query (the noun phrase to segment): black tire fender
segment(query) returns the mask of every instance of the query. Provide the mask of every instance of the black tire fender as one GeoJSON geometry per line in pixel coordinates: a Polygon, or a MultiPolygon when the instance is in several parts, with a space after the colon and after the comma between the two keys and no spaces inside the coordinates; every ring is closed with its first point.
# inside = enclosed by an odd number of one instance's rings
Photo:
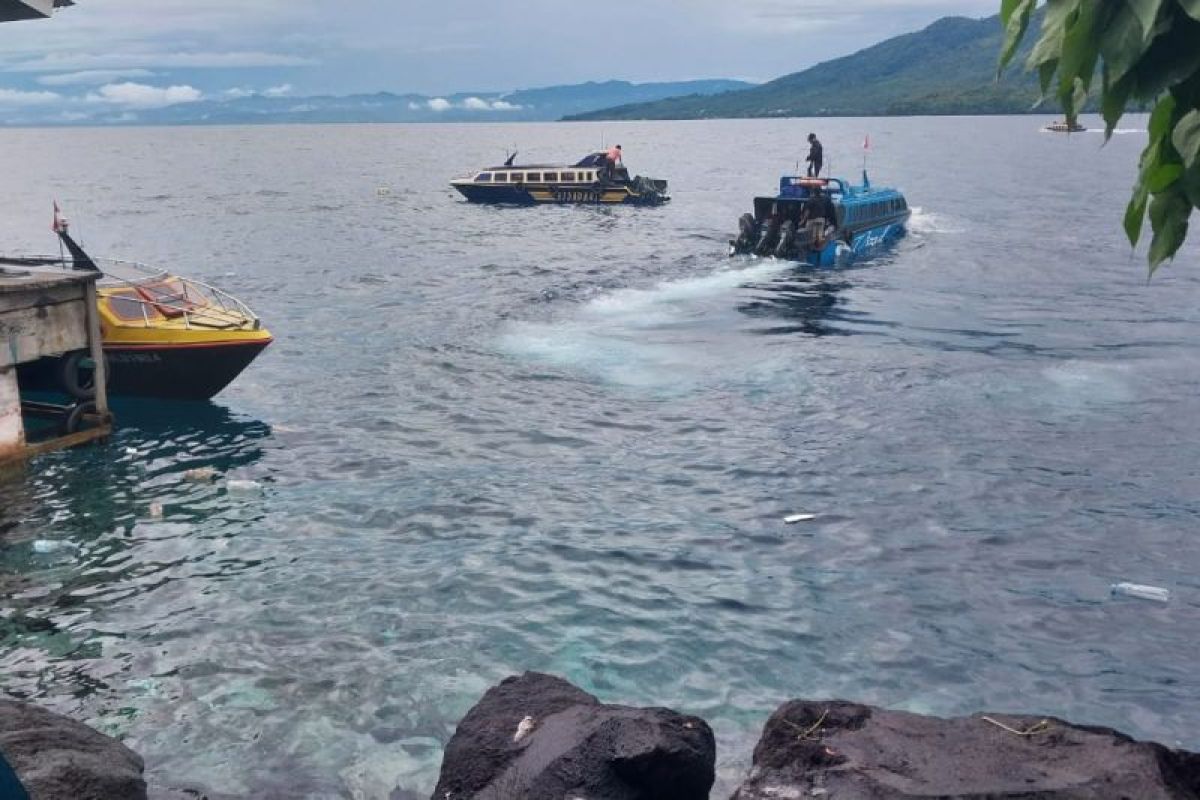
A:
{"type": "MultiPolygon", "coordinates": [[[[89,400],[95,397],[94,370],[90,352],[86,350],[76,350],[65,355],[60,359],[57,371],[58,385],[69,395],[78,400],[89,400]]],[[[105,353],[104,360],[106,379],[111,377],[108,357],[105,353]]]]}
{"type": "Polygon", "coordinates": [[[86,415],[97,413],[97,408],[94,402],[89,401],[75,403],[69,410],[65,416],[60,426],[60,431],[63,435],[67,435],[75,433],[83,429],[86,415]]]}

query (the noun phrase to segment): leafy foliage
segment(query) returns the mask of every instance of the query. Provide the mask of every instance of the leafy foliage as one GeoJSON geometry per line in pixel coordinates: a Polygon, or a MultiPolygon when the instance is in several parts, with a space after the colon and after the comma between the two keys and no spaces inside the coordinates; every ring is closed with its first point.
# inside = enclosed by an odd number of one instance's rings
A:
{"type": "MultiPolygon", "coordinates": [[[[1141,157],[1139,173],[1125,216],[1124,227],[1132,246],[1138,243],[1148,214],[1153,237],[1148,255],[1151,275],[1165,261],[1174,257],[1187,236],[1189,216],[1200,204],[1200,0],[1046,0],[1039,38],[1026,60],[1028,68],[1037,72],[1043,97],[1055,97],[1072,123],[1087,101],[1099,72],[1100,106],[1109,138],[1130,104],[1154,103],[1148,129],[1149,141],[1141,157]]],[[[1001,48],[1000,71],[1014,58],[1040,0],[1002,0],[1000,17],[1004,36],[1001,48]]]]}

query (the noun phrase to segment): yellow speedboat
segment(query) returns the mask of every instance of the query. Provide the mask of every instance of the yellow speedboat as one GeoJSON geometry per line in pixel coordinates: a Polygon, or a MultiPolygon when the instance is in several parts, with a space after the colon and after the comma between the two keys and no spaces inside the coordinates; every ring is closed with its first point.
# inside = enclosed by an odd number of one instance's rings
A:
{"type": "MultiPolygon", "coordinates": [[[[138,263],[90,258],[69,235],[65,222],[56,219],[55,229],[71,257],[0,258],[0,264],[38,266],[59,265],[68,269],[99,271],[104,276],[98,281],[97,298],[104,353],[108,364],[109,394],[181,399],[209,399],[222,390],[248,366],[273,339],[257,317],[242,301],[215,287],[138,263]]],[[[32,364],[22,372],[22,385],[47,390],[61,390],[82,398],[91,395],[89,360],[82,351],[32,364]]]]}

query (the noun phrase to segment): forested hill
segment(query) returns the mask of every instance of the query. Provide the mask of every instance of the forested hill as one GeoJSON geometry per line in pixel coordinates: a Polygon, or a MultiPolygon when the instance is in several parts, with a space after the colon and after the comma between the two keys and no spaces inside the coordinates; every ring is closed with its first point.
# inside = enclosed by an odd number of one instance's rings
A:
{"type": "MultiPolygon", "coordinates": [[[[1040,95],[1035,75],[1024,73],[1022,53],[999,83],[995,78],[1003,31],[997,16],[981,20],[962,17],[945,17],[920,31],[892,38],[856,53],[754,87],[707,96],[691,95],[644,103],[630,104],[572,116],[567,119],[688,119],[758,117],[1021,113],[1029,111],[1040,95]]],[[[1028,36],[1026,47],[1037,37],[1028,36]]]]}

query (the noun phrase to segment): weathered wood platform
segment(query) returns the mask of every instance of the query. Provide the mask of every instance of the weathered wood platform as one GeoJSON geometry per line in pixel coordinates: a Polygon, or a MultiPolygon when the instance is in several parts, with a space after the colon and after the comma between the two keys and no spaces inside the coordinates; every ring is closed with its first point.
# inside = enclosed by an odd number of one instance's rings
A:
{"type": "Polygon", "coordinates": [[[102,355],[95,289],[96,273],[7,267],[0,270],[0,461],[16,459],[106,436],[111,431],[105,386],[104,362],[102,355]],[[16,365],[77,350],[90,350],[96,365],[96,425],[90,429],[31,445],[26,445],[16,365]]]}

